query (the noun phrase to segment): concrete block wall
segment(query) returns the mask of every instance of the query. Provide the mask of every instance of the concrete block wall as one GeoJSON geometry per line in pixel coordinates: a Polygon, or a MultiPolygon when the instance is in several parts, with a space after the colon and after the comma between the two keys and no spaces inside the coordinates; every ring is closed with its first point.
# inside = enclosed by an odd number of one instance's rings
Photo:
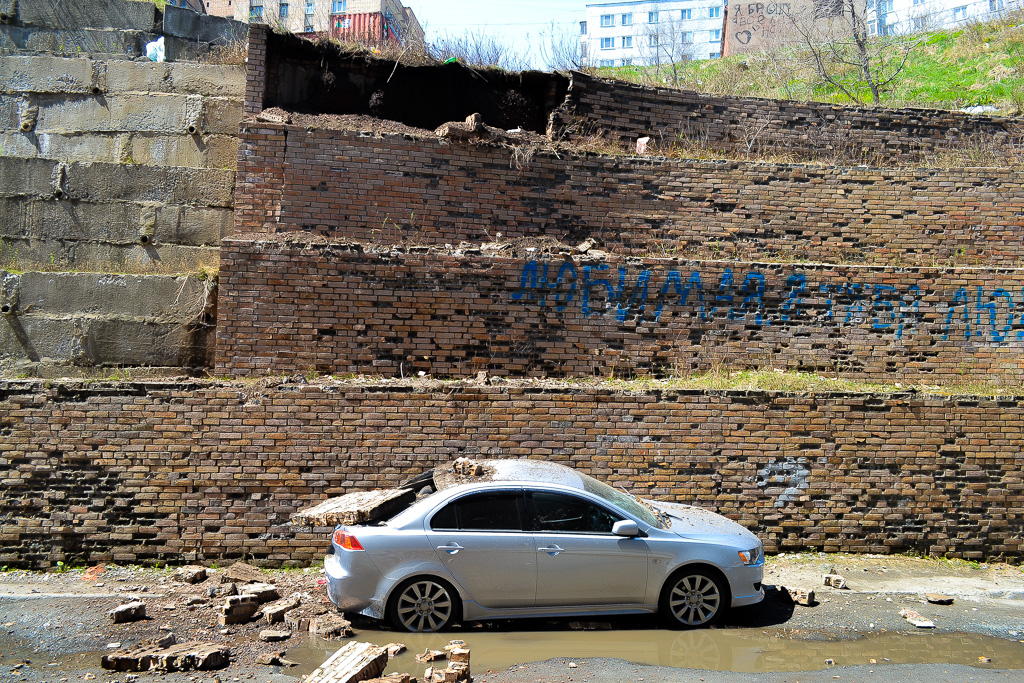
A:
{"type": "Polygon", "coordinates": [[[952,269],[689,261],[667,258],[628,259],[561,253],[498,256],[475,249],[412,254],[392,249],[368,254],[357,246],[312,241],[301,235],[278,235],[269,240],[228,239],[223,244],[216,372],[226,376],[314,371],[333,374],[380,374],[387,377],[410,377],[421,371],[436,377],[471,377],[480,371],[503,377],[589,377],[678,376],[720,368],[762,368],[824,373],[872,381],[948,384],[978,381],[1018,384],[1024,379],[1024,270],[952,269]]]}
{"type": "Polygon", "coordinates": [[[30,278],[36,297],[63,296],[62,282],[72,282],[88,294],[88,310],[57,312],[63,301],[38,299],[29,307],[14,308],[0,322],[0,372],[38,374],[97,374],[112,366],[149,366],[177,373],[208,367],[212,350],[213,291],[209,280],[181,279],[179,273],[213,273],[217,270],[219,240],[232,230],[234,171],[245,86],[243,66],[206,63],[212,51],[245,40],[246,25],[169,6],[162,12],[151,3],[116,0],[82,3],[59,0],[19,0],[0,28],[0,213],[0,266],[8,279],[30,278]],[[154,64],[143,56],[146,43],[164,36],[168,61],[154,64]],[[110,287],[108,272],[129,273],[126,287],[110,287]],[[126,316],[119,298],[134,297],[142,310],[126,316]],[[204,296],[188,294],[197,286],[204,296]]]}
{"type": "Polygon", "coordinates": [[[832,105],[820,103],[708,95],[691,91],[649,87],[597,78],[574,72],[565,104],[552,114],[552,135],[573,138],[597,135],[632,146],[638,138],[649,136],[658,144],[669,146],[677,140],[699,143],[717,151],[744,154],[792,154],[802,158],[820,159],[836,163],[864,163],[882,165],[914,163],[955,147],[974,145],[990,150],[993,158],[1024,146],[1024,120],[916,108],[890,109],[832,105]]]}
{"type": "Polygon", "coordinates": [[[430,136],[380,135],[249,121],[242,125],[235,207],[238,232],[303,231],[379,244],[450,244],[548,237],[574,246],[590,237],[605,251],[629,255],[684,254],[714,258],[839,261],[872,264],[1017,266],[1024,252],[1024,173],[1014,168],[959,169],[885,168],[656,159],[586,155],[539,149],[517,156],[508,146],[459,143],[430,136]]]}
{"type": "Polygon", "coordinates": [[[344,492],[394,485],[408,476],[459,456],[539,458],[565,463],[646,497],[690,503],[718,510],[757,532],[770,552],[804,550],[888,553],[917,552],[973,559],[1000,558],[1018,562],[1022,559],[1024,401],[1019,397],[998,398],[852,394],[796,395],[754,392],[622,391],[556,385],[398,382],[295,382],[253,384],[0,382],[0,562],[11,567],[43,567],[69,563],[248,560],[268,566],[319,562],[328,546],[330,529],[289,526],[287,517],[298,508],[344,492]]]}

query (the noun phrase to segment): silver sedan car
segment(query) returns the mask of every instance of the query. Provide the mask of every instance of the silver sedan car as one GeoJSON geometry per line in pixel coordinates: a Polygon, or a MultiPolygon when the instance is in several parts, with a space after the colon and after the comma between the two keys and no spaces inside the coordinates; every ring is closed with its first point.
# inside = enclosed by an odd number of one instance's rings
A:
{"type": "Polygon", "coordinates": [[[332,553],[325,558],[329,598],[341,609],[392,621],[397,627],[411,631],[438,631],[460,621],[536,617],[661,613],[672,627],[697,627],[716,623],[729,608],[757,603],[764,598],[762,542],[745,528],[715,513],[688,505],[642,500],[572,469],[551,462],[524,460],[493,460],[473,463],[473,473],[461,473],[450,464],[405,484],[420,491],[419,499],[389,518],[356,526],[338,526],[333,534],[332,553]]]}

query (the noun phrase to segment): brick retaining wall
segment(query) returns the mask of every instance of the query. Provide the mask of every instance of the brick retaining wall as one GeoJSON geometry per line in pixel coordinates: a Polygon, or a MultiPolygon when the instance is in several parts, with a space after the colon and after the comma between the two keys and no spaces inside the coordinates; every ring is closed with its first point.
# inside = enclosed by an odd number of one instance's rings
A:
{"type": "Polygon", "coordinates": [[[656,143],[671,145],[676,139],[698,142],[714,150],[742,154],[795,154],[802,157],[879,164],[901,164],[917,162],[936,152],[973,145],[993,151],[1024,143],[1024,120],[974,115],[959,112],[912,108],[890,109],[835,105],[823,103],[708,95],[692,91],[642,86],[618,81],[602,79],[574,72],[566,103],[555,114],[555,134],[576,137],[597,134],[632,145],[639,137],[651,136],[656,143]]]}
{"type": "Polygon", "coordinates": [[[438,244],[545,236],[576,244],[591,236],[606,250],[638,255],[702,251],[708,256],[756,259],[829,260],[926,265],[957,263],[995,266],[1020,264],[1024,246],[1024,172],[1007,169],[896,169],[653,159],[515,150],[506,146],[458,143],[437,139],[249,123],[242,125],[235,203],[235,232],[304,230],[376,243],[438,244]]]}
{"type": "Polygon", "coordinates": [[[0,493],[0,563],[9,566],[52,566],[57,562],[221,561],[243,557],[269,565],[318,561],[327,546],[329,530],[286,527],[289,514],[299,507],[352,490],[392,485],[410,474],[459,456],[544,458],[568,464],[649,497],[695,503],[727,514],[759,533],[769,551],[923,552],[957,557],[1022,559],[1024,398],[949,398],[921,395],[796,395],[658,390],[628,392],[546,385],[392,383],[262,384],[221,383],[81,385],[12,381],[0,384],[0,467],[5,472],[0,493]]]}
{"type": "MultiPolygon", "coordinates": [[[[335,374],[358,373],[409,376],[421,371],[437,377],[473,376],[482,369],[494,375],[531,377],[669,375],[707,369],[761,367],[820,372],[870,380],[948,383],[984,381],[1017,383],[1024,379],[1024,270],[902,268],[649,259],[610,259],[528,252],[517,258],[490,256],[479,250],[455,253],[361,253],[361,246],[325,242],[228,239],[222,243],[216,372],[228,375],[316,371],[335,374]]],[[[302,235],[279,235],[280,240],[302,240],[302,235]]]]}

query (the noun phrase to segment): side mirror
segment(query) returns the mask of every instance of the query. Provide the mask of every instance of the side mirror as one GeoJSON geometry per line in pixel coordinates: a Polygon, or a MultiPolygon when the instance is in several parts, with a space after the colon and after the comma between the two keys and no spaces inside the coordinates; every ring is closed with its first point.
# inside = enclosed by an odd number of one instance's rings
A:
{"type": "Polygon", "coordinates": [[[627,537],[634,537],[639,536],[640,532],[637,523],[632,520],[621,520],[616,522],[615,522],[612,528],[612,533],[615,535],[627,537]]]}

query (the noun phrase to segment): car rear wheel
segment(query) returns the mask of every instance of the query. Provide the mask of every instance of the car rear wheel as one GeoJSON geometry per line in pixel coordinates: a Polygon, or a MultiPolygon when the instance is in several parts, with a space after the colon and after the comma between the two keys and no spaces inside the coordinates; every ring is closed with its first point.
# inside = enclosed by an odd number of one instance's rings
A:
{"type": "Polygon", "coordinates": [[[726,591],[721,577],[703,569],[684,571],[672,577],[663,590],[660,607],[661,612],[671,625],[677,627],[693,627],[708,626],[717,622],[726,610],[726,591]]]}
{"type": "Polygon", "coordinates": [[[443,630],[456,622],[458,613],[456,600],[457,594],[447,584],[433,578],[419,577],[402,584],[395,593],[390,605],[390,617],[393,624],[410,632],[431,632],[443,630]]]}

